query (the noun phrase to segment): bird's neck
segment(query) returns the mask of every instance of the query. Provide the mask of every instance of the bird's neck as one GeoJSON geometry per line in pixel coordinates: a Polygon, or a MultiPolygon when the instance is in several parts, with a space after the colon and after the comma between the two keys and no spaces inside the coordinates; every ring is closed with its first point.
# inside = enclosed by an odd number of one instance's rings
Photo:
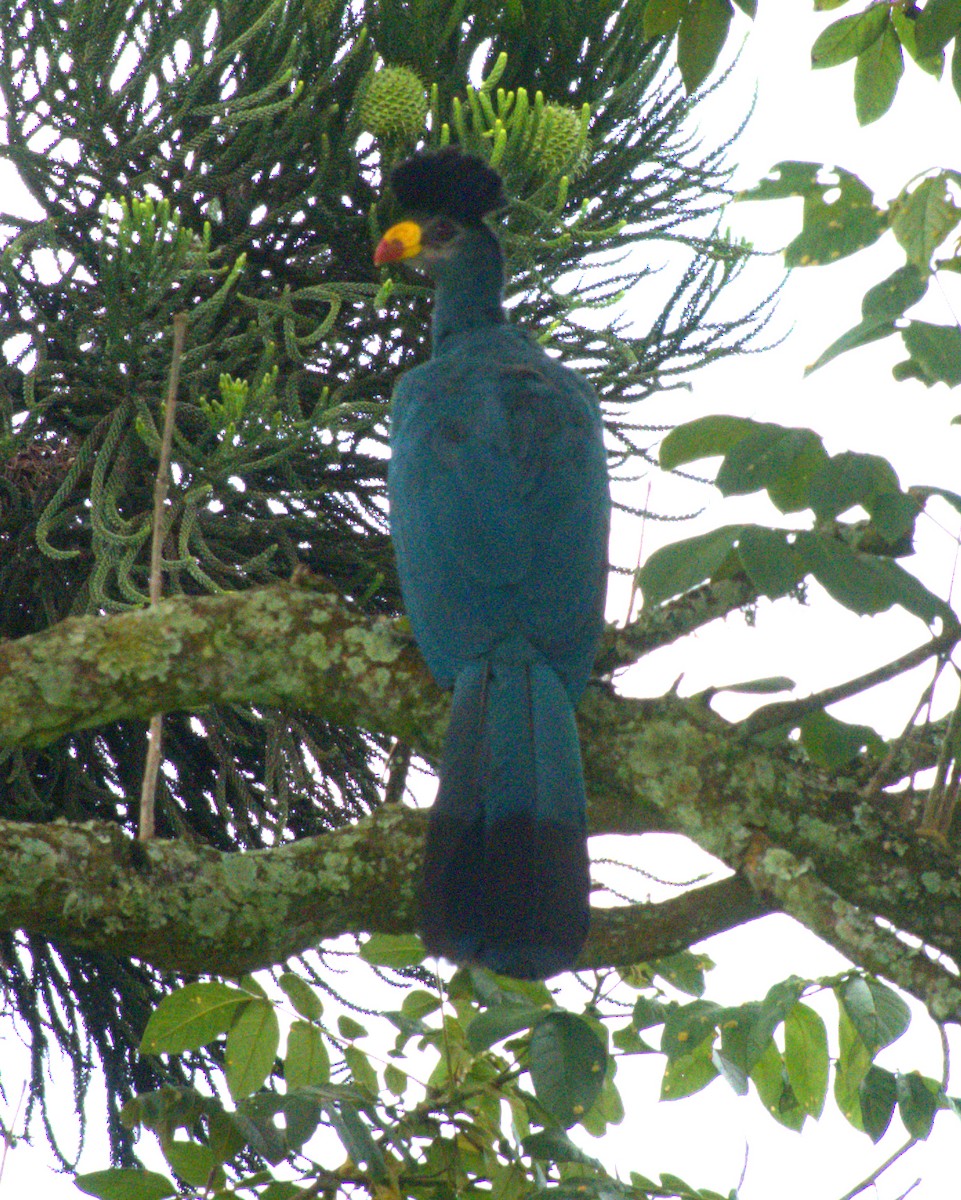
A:
{"type": "Polygon", "coordinates": [[[462,237],[456,251],[449,259],[435,263],[433,272],[436,284],[432,329],[434,355],[440,352],[446,340],[457,334],[501,324],[505,319],[502,303],[503,265],[501,252],[495,236],[485,227],[469,229],[462,237]]]}

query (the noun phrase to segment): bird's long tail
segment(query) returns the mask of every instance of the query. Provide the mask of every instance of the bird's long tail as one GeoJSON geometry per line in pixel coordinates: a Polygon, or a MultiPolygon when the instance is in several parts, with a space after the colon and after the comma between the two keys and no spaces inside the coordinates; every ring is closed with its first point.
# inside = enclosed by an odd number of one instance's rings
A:
{"type": "Polygon", "coordinates": [[[573,707],[558,674],[525,642],[504,647],[463,669],[456,679],[451,718],[440,771],[440,789],[430,817],[423,886],[421,931],[429,951],[460,963],[475,962],[516,978],[544,978],[571,968],[585,939],[589,921],[589,866],[586,845],[586,806],[579,744],[573,707]]]}

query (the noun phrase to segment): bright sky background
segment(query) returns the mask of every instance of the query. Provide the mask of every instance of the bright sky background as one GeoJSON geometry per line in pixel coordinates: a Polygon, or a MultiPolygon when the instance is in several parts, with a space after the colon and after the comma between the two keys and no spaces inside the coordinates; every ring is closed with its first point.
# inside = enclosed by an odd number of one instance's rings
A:
{"type": "MultiPolygon", "coordinates": [[[[860,317],[860,296],[904,260],[889,234],[878,247],[834,266],[797,271],[786,287],[774,328],[794,332],[769,354],[720,364],[695,376],[693,393],[670,393],[647,404],[643,419],[673,424],[709,412],[727,412],[815,428],[831,450],[854,449],[887,455],[905,484],[926,483],[961,490],[961,428],[948,425],[961,404],[946,388],[893,383],[889,367],[904,356],[894,338],[842,357],[805,381],[802,368],[860,317]]],[[[915,174],[931,166],[951,166],[961,127],[961,105],[945,83],[940,86],[909,64],[891,114],[863,131],[856,124],[852,94],[853,65],[812,74],[807,61],[811,44],[826,20],[809,13],[809,0],[765,0],[732,79],[701,114],[706,141],[727,136],[732,115],[747,111],[757,81],[757,111],[735,150],[738,186],[751,186],[778,160],[795,159],[840,164],[860,175],[885,203],[915,174]]],[[[825,1118],[799,1136],[782,1129],[762,1112],[755,1094],[738,1101],[719,1080],[699,1096],[676,1104],[656,1104],[663,1060],[656,1056],[622,1065],[618,1078],[628,1111],[624,1124],[603,1143],[581,1142],[624,1170],[673,1171],[697,1185],[724,1191],[737,1185],[747,1156],[742,1200],[838,1200],[905,1141],[898,1119],[878,1148],[845,1124],[829,1097],[825,1118]]],[[[877,664],[879,642],[889,659],[923,640],[920,624],[897,613],[863,620],[816,602],[810,611],[783,602],[761,608],[753,631],[737,615],[697,635],[681,654],[671,649],[649,657],[623,684],[624,691],[652,695],[664,692],[683,671],[682,694],[713,684],[783,673],[797,680],[799,696],[877,664]]],[[[841,970],[841,958],[785,917],[771,917],[704,945],[719,964],[709,980],[709,997],[720,1002],[760,999],[767,987],[791,973],[812,977],[841,970]]],[[[961,1123],[941,1113],[928,1143],[915,1149],[865,1196],[893,1200],[921,1176],[914,1200],[939,1200],[958,1193],[961,1123]]],[[[757,499],[721,501],[709,491],[679,494],[673,481],[652,471],[650,504],[655,511],[680,512],[709,503],[701,519],[682,528],[648,521],[643,531],[645,556],[665,542],[723,523],[759,518],[757,499]]],[[[731,227],[763,249],[780,249],[800,229],[800,201],[734,206],[731,227]]],[[[919,525],[920,571],[930,587],[947,596],[952,577],[958,517],[945,507],[919,525]]],[[[50,1174],[43,1148],[19,1147],[6,1157],[0,1196],[21,1197],[39,1189],[50,1200],[79,1196],[68,1180],[50,1174]]],[[[881,1065],[942,1073],[937,1032],[916,1005],[910,1034],[880,1057],[881,1065]]],[[[887,733],[898,732],[922,685],[904,687],[833,710],[849,719],[869,718],[887,733]]],[[[690,878],[703,864],[679,838],[649,839],[645,862],[659,876],[690,878]]],[[[9,1124],[16,1101],[16,1040],[0,1029],[6,1102],[0,1111],[9,1124]]],[[[94,1089],[88,1107],[92,1125],[84,1169],[107,1166],[103,1144],[94,1132],[101,1107],[94,1089]]],[[[921,315],[944,324],[956,320],[947,297],[933,298],[921,315]]],[[[775,287],[781,276],[779,258],[756,270],[775,287]]],[[[634,561],[638,529],[632,528],[621,561],[634,561]]],[[[717,706],[730,716],[744,710],[732,696],[717,706]]],[[[627,593],[614,593],[611,614],[622,616],[627,593]]],[[[830,1028],[837,1020],[831,1003],[822,1010],[830,1028]]],[[[746,34],[749,23],[741,18],[734,27],[746,34]]]]}

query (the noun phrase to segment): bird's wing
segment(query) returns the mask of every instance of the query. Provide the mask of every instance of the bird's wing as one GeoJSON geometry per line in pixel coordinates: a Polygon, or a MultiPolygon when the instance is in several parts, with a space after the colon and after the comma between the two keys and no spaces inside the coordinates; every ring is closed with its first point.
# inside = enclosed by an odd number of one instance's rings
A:
{"type": "Polygon", "coordinates": [[[608,503],[605,460],[596,399],[585,381],[524,344],[522,354],[500,355],[495,351],[447,356],[406,375],[395,392],[392,420],[392,457],[389,474],[392,530],[408,613],[424,656],[441,683],[450,682],[465,661],[484,653],[514,631],[528,637],[579,694],[590,668],[601,620],[607,545],[608,503]]]}

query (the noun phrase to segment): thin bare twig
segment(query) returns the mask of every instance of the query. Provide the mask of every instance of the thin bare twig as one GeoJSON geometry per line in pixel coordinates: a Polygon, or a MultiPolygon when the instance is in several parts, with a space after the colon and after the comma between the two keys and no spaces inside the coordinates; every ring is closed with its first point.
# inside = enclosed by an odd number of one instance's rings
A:
{"type": "MultiPolygon", "coordinates": [[[[169,484],[170,464],[177,391],[187,323],[187,313],[177,313],[173,319],[173,340],[170,372],[164,410],[164,421],[157,472],[155,477],[149,591],[151,605],[156,605],[162,599],[162,551],[164,514],[169,484]]],[[[155,714],[150,720],[147,751],[142,786],[139,816],[138,839],[145,842],[155,835],[155,804],[157,783],[161,758],[162,734],[162,714],[155,714]]]]}
{"type": "MultiPolygon", "coordinates": [[[[917,1144],[918,1139],[912,1137],[896,1151],[870,1175],[843,1196],[838,1200],[851,1200],[877,1181],[884,1172],[888,1169],[900,1158],[917,1144]]],[[[907,1190],[912,1190],[915,1184],[907,1190]]]]}

